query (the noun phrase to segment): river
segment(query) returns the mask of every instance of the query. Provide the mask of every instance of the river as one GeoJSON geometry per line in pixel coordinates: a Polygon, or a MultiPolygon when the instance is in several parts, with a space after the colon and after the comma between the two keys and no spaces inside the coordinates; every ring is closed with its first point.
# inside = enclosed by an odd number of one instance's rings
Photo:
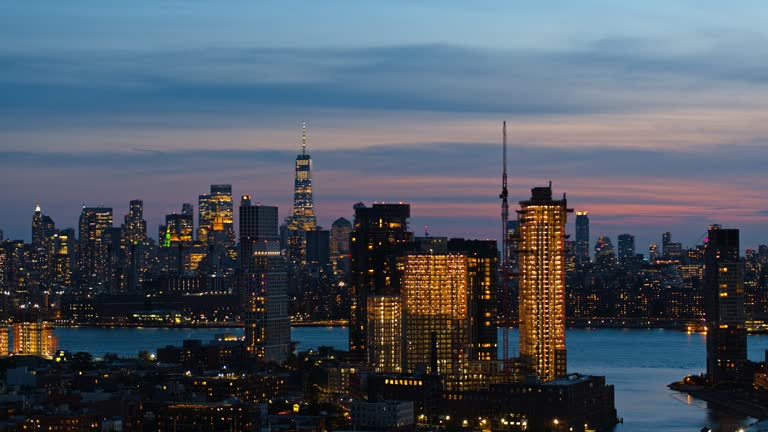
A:
{"type": "MultiPolygon", "coordinates": [[[[705,426],[724,432],[732,432],[753,422],[752,419],[729,415],[708,407],[706,403],[666,389],[666,385],[687,375],[703,372],[705,368],[705,336],[697,333],[689,334],[675,330],[601,329],[571,329],[567,331],[568,371],[606,376],[608,383],[615,385],[617,410],[624,423],[616,427],[616,432],[637,432],[654,431],[677,432],[697,432],[705,426]]],[[[167,345],[180,345],[184,339],[199,339],[209,342],[216,334],[225,333],[243,334],[240,328],[229,329],[90,328],[56,328],[60,348],[73,352],[86,351],[98,357],[110,352],[127,357],[135,357],[140,350],[153,351],[167,345]]],[[[346,327],[294,327],[291,338],[298,343],[298,350],[304,350],[324,345],[346,350],[348,333],[346,327]]],[[[750,335],[749,340],[749,359],[762,362],[768,344],[768,335],[750,335]]],[[[517,347],[518,331],[512,328],[509,333],[511,348],[517,347]]]]}

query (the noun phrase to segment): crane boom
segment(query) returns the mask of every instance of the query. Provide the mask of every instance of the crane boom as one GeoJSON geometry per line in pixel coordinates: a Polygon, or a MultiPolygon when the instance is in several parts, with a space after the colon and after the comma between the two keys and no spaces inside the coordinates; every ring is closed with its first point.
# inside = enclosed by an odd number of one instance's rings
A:
{"type": "Polygon", "coordinates": [[[509,304],[508,273],[508,231],[509,209],[508,198],[507,175],[507,136],[506,121],[503,121],[502,136],[503,155],[502,190],[500,194],[501,204],[502,234],[502,255],[501,259],[502,291],[501,289],[502,299],[501,304],[502,308],[502,312],[499,316],[503,317],[502,328],[502,344],[503,348],[502,363],[505,374],[508,372],[509,367],[508,363],[509,355],[509,341],[508,341],[510,310],[509,304]]]}

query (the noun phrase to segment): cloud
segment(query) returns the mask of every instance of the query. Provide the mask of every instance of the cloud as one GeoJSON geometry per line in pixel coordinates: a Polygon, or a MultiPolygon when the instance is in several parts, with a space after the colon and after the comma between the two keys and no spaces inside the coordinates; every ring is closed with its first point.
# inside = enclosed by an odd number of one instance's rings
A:
{"type": "Polygon", "coordinates": [[[652,52],[643,41],[605,40],[579,49],[557,52],[514,51],[470,48],[452,45],[409,45],[372,48],[337,49],[210,48],[160,52],[112,51],[74,51],[21,54],[9,52],[0,53],[0,89],[5,96],[0,108],[4,112],[22,111],[45,112],[67,106],[70,113],[111,114],[138,112],[208,112],[240,115],[268,111],[273,107],[320,107],[333,109],[410,110],[437,112],[473,112],[517,114],[521,115],[639,111],[662,107],[700,106],[714,99],[724,103],[722,90],[743,92],[766,81],[768,70],[751,56],[738,57],[733,53],[714,52],[667,55],[652,52]]]}
{"type": "MultiPolygon", "coordinates": [[[[745,228],[745,245],[758,244],[768,237],[766,229],[768,200],[763,194],[768,182],[758,169],[768,157],[768,149],[747,146],[718,148],[698,154],[624,149],[556,149],[533,146],[516,146],[510,156],[510,191],[512,206],[529,195],[530,188],[552,180],[555,194],[567,193],[570,207],[590,210],[594,235],[630,232],[637,235],[640,243],[648,242],[660,232],[671,230],[689,246],[711,222],[745,228]]],[[[278,206],[284,217],[291,205],[294,151],[270,150],[233,150],[179,151],[145,152],[147,151],[60,153],[0,152],[0,169],[6,178],[5,185],[11,191],[0,213],[0,222],[10,235],[26,235],[31,210],[38,199],[57,223],[65,227],[75,223],[81,203],[103,203],[114,207],[117,221],[130,199],[143,198],[151,228],[167,213],[178,211],[184,201],[196,204],[197,196],[214,183],[232,183],[234,195],[249,194],[262,202],[278,206]]],[[[497,239],[499,176],[499,145],[445,143],[312,151],[314,191],[321,224],[327,226],[338,216],[350,217],[354,202],[407,202],[413,206],[413,227],[430,226],[434,235],[457,235],[497,239]]]]}

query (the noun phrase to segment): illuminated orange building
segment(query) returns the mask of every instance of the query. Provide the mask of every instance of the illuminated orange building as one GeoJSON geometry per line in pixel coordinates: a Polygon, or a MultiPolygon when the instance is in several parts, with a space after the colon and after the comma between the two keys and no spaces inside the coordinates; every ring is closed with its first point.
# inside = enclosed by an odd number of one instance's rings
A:
{"type": "Polygon", "coordinates": [[[199,219],[198,236],[198,240],[206,244],[215,244],[222,247],[229,247],[235,244],[235,235],[233,221],[233,203],[231,185],[227,184],[210,185],[210,194],[200,195],[198,205],[199,219]]]}
{"type": "Polygon", "coordinates": [[[425,367],[428,372],[454,376],[461,375],[462,365],[466,363],[469,344],[469,294],[468,290],[467,257],[462,253],[431,253],[415,253],[406,255],[402,288],[403,312],[405,316],[405,370],[412,371],[419,367],[425,367]]]}
{"type": "Polygon", "coordinates": [[[31,355],[38,356],[49,359],[52,359],[58,348],[58,342],[51,323],[44,321],[34,321],[32,322],[21,322],[13,324],[13,354],[18,355],[31,355]]]}
{"type": "Polygon", "coordinates": [[[9,354],[9,328],[4,326],[0,328],[0,357],[7,357],[9,354]]]}
{"type": "Polygon", "coordinates": [[[402,369],[402,355],[403,337],[402,330],[403,322],[401,298],[399,295],[374,295],[367,298],[369,355],[368,363],[372,365],[377,372],[388,373],[400,373],[402,369]]]}
{"type": "Polygon", "coordinates": [[[530,200],[520,202],[521,208],[518,212],[520,223],[520,243],[519,247],[520,273],[519,280],[520,358],[527,372],[535,374],[541,381],[551,381],[566,374],[565,313],[565,226],[568,211],[565,196],[560,200],[553,200],[551,184],[547,187],[537,187],[532,189],[532,196],[530,200]]]}

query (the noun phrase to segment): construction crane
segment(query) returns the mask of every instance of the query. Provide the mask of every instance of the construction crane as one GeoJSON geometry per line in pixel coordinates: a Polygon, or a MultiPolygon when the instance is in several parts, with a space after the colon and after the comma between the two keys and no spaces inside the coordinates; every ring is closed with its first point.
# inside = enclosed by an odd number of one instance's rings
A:
{"type": "Polygon", "coordinates": [[[508,372],[509,346],[508,335],[509,337],[509,315],[510,313],[508,281],[508,244],[508,231],[509,209],[508,198],[507,175],[507,138],[506,121],[503,121],[503,159],[502,190],[499,196],[501,200],[502,238],[502,255],[501,259],[502,275],[502,300],[501,304],[502,308],[502,317],[506,321],[502,323],[502,363],[505,374],[508,372]]]}

